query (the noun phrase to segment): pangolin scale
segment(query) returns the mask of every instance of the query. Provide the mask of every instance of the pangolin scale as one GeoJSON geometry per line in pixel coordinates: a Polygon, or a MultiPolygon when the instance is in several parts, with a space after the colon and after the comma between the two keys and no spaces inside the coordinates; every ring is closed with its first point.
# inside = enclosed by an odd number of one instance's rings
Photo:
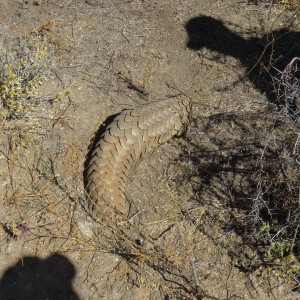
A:
{"type": "Polygon", "coordinates": [[[84,176],[87,201],[89,210],[96,219],[105,220],[113,220],[125,214],[127,210],[125,195],[125,190],[126,182],[131,170],[135,164],[141,157],[150,153],[157,147],[171,139],[172,137],[181,135],[184,131],[188,123],[191,107],[191,103],[188,98],[182,96],[174,98],[169,98],[164,100],[148,102],[131,109],[126,109],[114,116],[110,122],[105,128],[98,139],[94,142],[86,160],[84,176]]]}

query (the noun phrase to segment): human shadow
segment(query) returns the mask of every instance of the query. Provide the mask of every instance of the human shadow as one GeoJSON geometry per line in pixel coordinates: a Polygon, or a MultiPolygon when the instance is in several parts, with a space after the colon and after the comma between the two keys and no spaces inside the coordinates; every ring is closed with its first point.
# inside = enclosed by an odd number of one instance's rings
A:
{"type": "Polygon", "coordinates": [[[72,287],[72,280],[75,275],[75,268],[67,258],[59,254],[55,254],[43,260],[36,257],[25,257],[21,259],[13,266],[7,269],[0,280],[0,300],[28,300],[47,299],[64,300],[69,299],[78,300],[80,299],[72,287]]]}
{"type": "MultiPolygon", "coordinates": [[[[188,36],[187,47],[192,50],[197,51],[205,48],[238,59],[246,70],[246,75],[257,89],[266,96],[269,101],[281,106],[280,88],[277,79],[279,75],[294,58],[300,56],[300,32],[295,32],[285,28],[272,31],[260,37],[245,38],[227,28],[221,20],[206,16],[201,16],[190,19],[185,26],[188,36]]],[[[297,111],[296,103],[296,99],[291,99],[289,105],[291,111],[297,111]]],[[[293,75],[300,80],[300,67],[293,75]]]]}

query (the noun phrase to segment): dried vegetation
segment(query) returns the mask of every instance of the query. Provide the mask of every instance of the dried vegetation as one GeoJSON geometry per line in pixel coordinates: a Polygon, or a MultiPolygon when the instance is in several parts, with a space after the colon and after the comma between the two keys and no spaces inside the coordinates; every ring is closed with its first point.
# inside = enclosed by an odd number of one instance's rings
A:
{"type": "MultiPolygon", "coordinates": [[[[43,88],[51,81],[61,82],[54,70],[53,36],[50,41],[40,31],[7,44],[1,51],[0,80],[1,112],[0,127],[1,205],[5,214],[0,212],[1,222],[1,254],[10,255],[15,252],[8,246],[15,241],[21,241],[21,251],[37,254],[62,253],[76,253],[77,261],[84,261],[84,284],[90,280],[93,286],[100,285],[103,290],[142,289],[144,294],[154,289],[158,298],[193,299],[240,296],[238,288],[256,298],[273,292],[274,274],[278,276],[280,284],[288,282],[296,293],[300,287],[300,208],[300,97],[300,64],[299,57],[295,57],[273,80],[276,93],[276,103],[263,103],[261,94],[252,102],[254,109],[219,111],[217,105],[211,108],[195,100],[192,124],[185,135],[153,156],[136,171],[135,177],[146,181],[145,185],[132,178],[129,184],[135,191],[128,220],[121,226],[95,222],[86,213],[82,177],[82,168],[88,142],[86,137],[74,136],[70,111],[75,105],[67,87],[55,87],[50,92],[43,88]],[[117,263],[100,279],[93,265],[95,257],[108,252],[118,257],[117,263]],[[244,279],[230,285],[229,278],[244,279]],[[260,278],[265,277],[268,285],[260,278]]],[[[128,89],[140,100],[145,101],[149,94],[144,83],[152,81],[141,74],[142,81],[124,77],[121,71],[109,69],[113,93],[125,94],[128,89]]],[[[260,9],[272,9],[275,4],[287,10],[297,11],[299,3],[295,1],[256,1],[260,9]]],[[[227,86],[234,96],[235,89],[243,87],[243,91],[254,89],[239,76],[239,81],[227,86]]],[[[100,78],[89,74],[89,84],[101,90],[100,84],[92,84],[100,78]]],[[[89,299],[99,299],[103,293],[90,289],[89,299]]],[[[49,30],[53,23],[44,22],[43,31],[49,30]]],[[[216,87],[215,94],[227,92],[216,87]]],[[[100,6],[100,1],[85,1],[100,6]]],[[[144,69],[144,74],[150,74],[149,66],[144,69]]],[[[112,66],[114,52],[109,60],[112,66]]],[[[215,66],[211,61],[208,70],[215,66]]],[[[162,58],[157,55],[155,62],[162,58]]]]}

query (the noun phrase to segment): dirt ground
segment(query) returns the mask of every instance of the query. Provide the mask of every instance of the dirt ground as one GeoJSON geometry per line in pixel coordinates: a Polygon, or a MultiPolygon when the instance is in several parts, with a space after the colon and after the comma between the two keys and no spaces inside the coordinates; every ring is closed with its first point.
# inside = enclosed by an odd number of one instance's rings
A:
{"type": "MultiPolygon", "coordinates": [[[[39,92],[44,95],[64,94],[60,101],[44,101],[39,105],[40,115],[24,120],[13,120],[8,124],[0,123],[0,299],[243,299],[299,299],[298,283],[267,264],[262,253],[263,245],[251,241],[245,228],[238,223],[247,213],[250,187],[249,176],[263,147],[263,135],[251,134],[255,131],[262,132],[273,122],[266,113],[271,105],[267,93],[254,84],[248,74],[250,67],[246,57],[228,50],[229,45],[215,37],[219,49],[205,47],[197,49],[188,44],[192,37],[185,24],[196,17],[203,16],[222,21],[225,27],[241,38],[234,42],[253,39],[259,44],[265,34],[286,25],[287,20],[294,21],[293,32],[300,32],[299,15],[278,6],[270,8],[264,3],[257,4],[246,1],[129,0],[125,1],[79,0],[66,0],[10,1],[0,0],[1,47],[8,47],[20,36],[38,32],[44,37],[51,52],[51,75],[40,83],[39,92]],[[124,108],[148,101],[162,99],[183,93],[193,101],[192,121],[186,134],[169,142],[139,163],[128,183],[126,195],[130,204],[129,225],[123,230],[94,222],[85,209],[85,199],[82,174],[85,157],[94,134],[104,120],[124,108]]],[[[240,48],[236,43],[231,49],[240,48]]]]}

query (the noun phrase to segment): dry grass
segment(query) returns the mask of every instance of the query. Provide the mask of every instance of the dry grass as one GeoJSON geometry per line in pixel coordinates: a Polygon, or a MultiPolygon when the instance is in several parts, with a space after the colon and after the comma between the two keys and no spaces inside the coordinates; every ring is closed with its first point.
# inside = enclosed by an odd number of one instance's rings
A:
{"type": "MultiPolygon", "coordinates": [[[[94,257],[101,253],[113,253],[120,257],[118,264],[113,266],[107,280],[108,285],[118,281],[124,281],[141,288],[151,287],[170,297],[191,299],[206,296],[206,286],[215,286],[229,295],[236,294],[229,281],[233,278],[244,285],[243,277],[232,266],[237,265],[247,274],[258,272],[265,266],[251,243],[259,238],[266,239],[265,252],[269,256],[267,264],[281,276],[286,275],[297,280],[299,275],[298,214],[299,136],[298,121],[288,117],[293,99],[283,97],[291,94],[286,92],[281,97],[282,109],[280,113],[256,103],[257,109],[253,114],[230,107],[228,112],[213,114],[220,107],[212,106],[207,114],[198,113],[205,108],[195,105],[195,119],[185,138],[175,142],[175,150],[169,145],[170,153],[162,157],[168,162],[161,165],[150,162],[160,157],[150,157],[148,172],[158,178],[149,180],[149,186],[140,184],[135,185],[144,204],[140,211],[121,226],[114,227],[109,224],[100,224],[89,218],[84,210],[85,200],[82,181],[82,169],[88,138],[75,136],[69,125],[75,119],[70,113],[72,103],[67,89],[57,90],[45,94],[43,88],[50,75],[51,50],[41,37],[33,35],[25,39],[15,48],[22,47],[14,53],[14,47],[4,50],[1,78],[2,107],[0,159],[2,185],[0,205],[4,209],[1,213],[1,243],[6,244],[9,240],[19,241],[26,250],[36,255],[54,253],[77,253],[80,260],[85,262],[86,281],[98,276],[93,267],[94,257]],[[275,209],[283,211],[279,220],[275,209]],[[289,216],[289,230],[284,224],[289,216]],[[167,170],[158,174],[152,170],[167,170]],[[228,261],[228,253],[232,254],[232,261],[228,261]],[[250,225],[253,239],[249,239],[250,225]],[[279,201],[274,201],[274,195],[279,201]]],[[[153,54],[154,60],[134,69],[131,65],[122,68],[126,71],[114,74],[110,88],[131,98],[133,94],[144,101],[151,93],[155,73],[160,63],[153,54]]],[[[290,88],[282,76],[277,85],[290,88]]],[[[43,31],[52,26],[47,22],[42,25],[43,31]]],[[[231,96],[244,97],[233,89],[231,96]]],[[[144,181],[149,177],[139,173],[144,181]]],[[[118,62],[122,66],[122,57],[118,57],[118,62]]],[[[209,65],[207,73],[214,67],[209,65]]]]}

